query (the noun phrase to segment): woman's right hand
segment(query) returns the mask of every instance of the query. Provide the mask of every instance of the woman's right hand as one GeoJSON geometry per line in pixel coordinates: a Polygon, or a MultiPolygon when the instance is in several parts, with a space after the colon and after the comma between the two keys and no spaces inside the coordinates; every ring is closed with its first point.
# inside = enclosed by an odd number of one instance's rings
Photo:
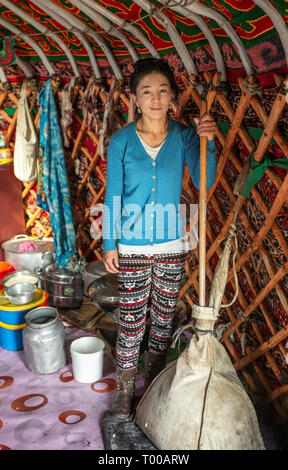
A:
{"type": "Polygon", "coordinates": [[[118,273],[119,271],[119,264],[118,251],[116,250],[110,250],[103,253],[103,262],[106,270],[110,273],[118,273]]]}

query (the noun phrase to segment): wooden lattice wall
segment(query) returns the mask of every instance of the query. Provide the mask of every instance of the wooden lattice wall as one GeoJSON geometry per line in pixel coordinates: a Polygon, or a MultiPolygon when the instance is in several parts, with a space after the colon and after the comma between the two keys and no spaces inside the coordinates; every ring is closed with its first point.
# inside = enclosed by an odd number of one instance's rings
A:
{"type": "MultiPolygon", "coordinates": [[[[273,404],[282,417],[288,420],[288,406],[286,399],[288,388],[288,368],[286,360],[286,344],[288,333],[288,308],[287,289],[288,283],[287,202],[288,174],[269,167],[266,172],[264,184],[258,182],[246,200],[242,199],[237,222],[238,241],[239,245],[236,266],[239,282],[239,292],[237,300],[232,306],[221,310],[221,317],[216,329],[245,385],[252,391],[262,391],[265,399],[273,404]]],[[[224,133],[219,125],[217,131],[218,165],[217,180],[208,194],[207,249],[207,267],[208,289],[230,225],[236,209],[237,198],[233,193],[233,186],[251,151],[255,148],[254,160],[261,161],[265,153],[272,144],[277,147],[279,153],[288,158],[288,143],[282,128],[283,116],[287,108],[285,97],[286,78],[275,75],[275,88],[271,96],[269,113],[263,99],[240,77],[238,99],[230,99],[220,85],[220,78],[216,72],[213,78],[206,72],[206,97],[208,109],[218,122],[229,122],[228,133],[224,133]],[[263,130],[259,139],[252,139],[244,122],[252,111],[263,130]],[[238,150],[243,149],[242,157],[238,150]]],[[[90,214],[89,207],[104,200],[107,165],[96,152],[99,136],[94,129],[88,129],[81,115],[81,101],[84,91],[78,86],[74,88],[74,123],[67,129],[71,145],[67,152],[67,167],[71,182],[77,228],[79,253],[87,259],[101,259],[102,241],[91,239],[90,226],[94,219],[90,214]]],[[[26,217],[26,228],[28,233],[43,236],[51,236],[48,214],[35,206],[35,183],[24,184],[22,194],[26,217]]],[[[201,98],[193,85],[193,81],[183,77],[183,87],[172,117],[190,125],[191,119],[200,109],[201,98]]],[[[195,249],[190,255],[186,265],[186,274],[179,296],[191,306],[198,301],[198,255],[195,249]]],[[[17,116],[17,108],[13,116],[7,114],[3,108],[16,108],[20,91],[15,88],[11,92],[1,89],[0,102],[0,115],[7,128],[7,138],[12,149],[17,116]]],[[[123,117],[128,114],[129,99],[124,87],[118,87],[114,95],[114,113],[121,125],[125,124],[123,117]]],[[[186,167],[183,184],[185,199],[188,203],[197,203],[197,191],[193,188],[186,167]]],[[[103,115],[108,94],[97,87],[94,94],[99,117],[103,115]]],[[[235,284],[231,265],[224,298],[224,302],[232,300],[235,290],[235,284]]],[[[36,107],[35,122],[37,127],[39,118],[34,92],[30,90],[27,94],[32,107],[36,107]]],[[[248,83],[253,86],[253,79],[249,78],[248,83]]],[[[57,95],[61,102],[61,91],[57,95]]]]}

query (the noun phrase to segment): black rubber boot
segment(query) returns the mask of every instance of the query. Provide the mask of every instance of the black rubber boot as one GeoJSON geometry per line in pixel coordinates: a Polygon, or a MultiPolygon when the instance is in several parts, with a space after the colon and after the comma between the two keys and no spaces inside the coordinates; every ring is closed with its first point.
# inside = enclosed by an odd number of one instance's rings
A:
{"type": "Polygon", "coordinates": [[[145,388],[147,389],[157,375],[165,368],[166,362],[166,357],[167,353],[154,354],[148,351],[146,359],[145,370],[145,388]]]}
{"type": "Polygon", "coordinates": [[[136,368],[134,369],[128,370],[117,368],[116,374],[117,376],[116,380],[117,386],[116,394],[114,402],[112,406],[111,413],[116,417],[120,419],[124,419],[129,417],[131,413],[132,405],[132,401],[134,393],[135,385],[136,368]]]}

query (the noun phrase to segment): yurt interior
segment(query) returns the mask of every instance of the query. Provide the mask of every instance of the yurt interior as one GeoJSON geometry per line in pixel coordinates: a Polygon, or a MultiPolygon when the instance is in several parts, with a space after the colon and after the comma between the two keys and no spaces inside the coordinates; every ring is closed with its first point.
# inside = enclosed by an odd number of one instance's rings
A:
{"type": "Polygon", "coordinates": [[[153,452],[211,450],[287,450],[288,400],[288,0],[0,0],[0,404],[0,450],[49,450],[146,451],[152,456],[153,452]],[[161,59],[172,69],[178,90],[168,110],[167,119],[197,131],[197,120],[207,113],[214,120],[217,169],[213,185],[206,190],[207,137],[200,136],[200,188],[194,184],[187,163],[184,167],[180,203],[184,208],[189,247],[176,304],[166,366],[146,390],[145,386],[145,364],[151,318],[148,304],[135,381],[135,405],[129,419],[118,419],[110,412],[117,390],[116,353],[121,311],[118,274],[107,270],[103,260],[103,216],[106,191],[109,143],[113,135],[141,118],[129,84],[137,61],[148,58],[161,59]]]}

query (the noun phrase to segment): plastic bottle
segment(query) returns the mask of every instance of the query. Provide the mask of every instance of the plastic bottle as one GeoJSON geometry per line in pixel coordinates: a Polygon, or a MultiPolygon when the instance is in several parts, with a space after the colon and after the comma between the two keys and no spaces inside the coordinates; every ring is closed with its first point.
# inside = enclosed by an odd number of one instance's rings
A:
{"type": "Polygon", "coordinates": [[[2,130],[0,130],[0,164],[5,164],[9,163],[13,161],[11,150],[8,145],[5,132],[2,130]]]}

